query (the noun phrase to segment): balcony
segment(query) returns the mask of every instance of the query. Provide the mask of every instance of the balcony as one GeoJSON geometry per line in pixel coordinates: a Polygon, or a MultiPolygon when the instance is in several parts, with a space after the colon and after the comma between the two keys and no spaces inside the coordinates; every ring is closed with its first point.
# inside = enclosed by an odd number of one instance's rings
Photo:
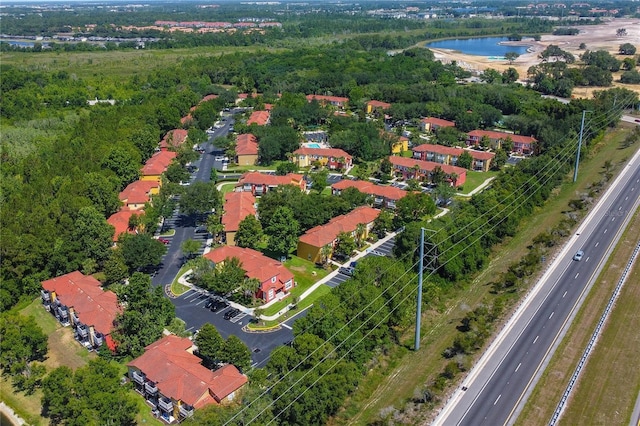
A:
{"type": "Polygon", "coordinates": [[[71,318],[73,324],[77,326],[79,326],[81,324],[78,316],[74,313],[72,313],[71,318]]]}
{"type": "Polygon", "coordinates": [[[96,332],[93,335],[93,342],[94,346],[98,347],[102,345],[104,341],[104,336],[102,333],[96,332]]]}
{"type": "Polygon", "coordinates": [[[83,340],[87,338],[89,334],[89,331],[87,326],[81,323],[78,323],[76,330],[78,337],[83,340]]]}
{"type": "Polygon", "coordinates": [[[158,407],[163,411],[169,413],[173,411],[173,403],[170,398],[166,398],[162,397],[164,398],[159,398],[158,403],[158,407]]]}
{"type": "Polygon", "coordinates": [[[194,410],[194,408],[186,404],[182,404],[179,409],[179,412],[182,417],[189,417],[193,416],[194,410]]]}
{"type": "Polygon", "coordinates": [[[51,297],[49,292],[44,290],[41,290],[41,297],[44,303],[45,302],[49,302],[51,301],[51,297]]]}
{"type": "Polygon", "coordinates": [[[135,382],[141,385],[144,384],[145,380],[145,376],[137,371],[135,370],[133,370],[131,374],[131,376],[134,381],[135,382]]]}
{"type": "Polygon", "coordinates": [[[56,315],[62,323],[68,322],[68,311],[67,307],[63,305],[57,308],[57,315],[56,315]]]}
{"type": "Polygon", "coordinates": [[[145,392],[150,395],[153,395],[157,393],[158,391],[156,384],[150,381],[148,381],[144,384],[145,390],[145,392]]]}

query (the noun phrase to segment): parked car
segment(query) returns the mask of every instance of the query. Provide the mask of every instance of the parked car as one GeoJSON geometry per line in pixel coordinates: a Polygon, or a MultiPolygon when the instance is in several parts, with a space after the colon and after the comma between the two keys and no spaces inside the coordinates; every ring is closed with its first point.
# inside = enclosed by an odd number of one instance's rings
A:
{"type": "Polygon", "coordinates": [[[209,298],[206,303],[204,307],[208,309],[212,307],[212,305],[216,302],[211,298],[209,298]]]}
{"type": "Polygon", "coordinates": [[[348,276],[352,276],[353,272],[354,272],[354,268],[348,267],[343,267],[339,268],[339,273],[341,273],[348,276]]]}
{"type": "Polygon", "coordinates": [[[224,319],[229,320],[233,318],[239,314],[240,312],[240,310],[235,308],[232,308],[224,314],[224,319]]]}
{"type": "Polygon", "coordinates": [[[158,238],[158,241],[166,245],[170,244],[170,240],[163,238],[158,238]]]}
{"type": "Polygon", "coordinates": [[[227,302],[219,300],[217,300],[211,305],[210,309],[212,312],[216,312],[229,306],[229,305],[227,302]]]}

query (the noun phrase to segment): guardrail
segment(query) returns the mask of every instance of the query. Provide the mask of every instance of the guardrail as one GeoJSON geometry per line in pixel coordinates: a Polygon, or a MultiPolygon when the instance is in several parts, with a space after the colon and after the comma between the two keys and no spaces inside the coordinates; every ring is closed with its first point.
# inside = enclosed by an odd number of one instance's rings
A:
{"type": "Polygon", "coordinates": [[[566,403],[589,356],[594,347],[602,329],[612,309],[614,304],[618,297],[629,273],[640,251],[640,241],[636,246],[606,307],[597,325],[567,386],[560,401],[557,406],[551,419],[548,424],[551,426],[555,426],[565,408],[566,403]]]}

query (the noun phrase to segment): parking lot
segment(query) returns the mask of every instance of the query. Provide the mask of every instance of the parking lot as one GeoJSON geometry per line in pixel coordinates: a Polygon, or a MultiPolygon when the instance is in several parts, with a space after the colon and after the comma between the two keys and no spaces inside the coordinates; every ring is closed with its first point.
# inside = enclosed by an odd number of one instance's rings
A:
{"type": "MultiPolygon", "coordinates": [[[[395,242],[395,237],[393,237],[378,246],[374,249],[367,249],[365,257],[374,256],[391,256],[392,252],[395,242]]],[[[330,287],[334,288],[338,286],[345,281],[350,278],[349,267],[348,265],[347,268],[340,268],[333,277],[324,284],[330,287]]]]}

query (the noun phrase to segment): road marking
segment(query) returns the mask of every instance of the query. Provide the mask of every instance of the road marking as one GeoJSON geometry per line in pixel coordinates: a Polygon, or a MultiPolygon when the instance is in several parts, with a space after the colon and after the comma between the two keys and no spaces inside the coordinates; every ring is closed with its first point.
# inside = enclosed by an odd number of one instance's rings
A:
{"type": "Polygon", "coordinates": [[[517,372],[519,369],[521,365],[521,363],[519,363],[514,372],[517,372]]]}
{"type": "Polygon", "coordinates": [[[500,394],[495,401],[493,405],[496,405],[500,398],[501,398],[501,394],[500,394]]]}
{"type": "Polygon", "coordinates": [[[622,206],[620,206],[619,209],[619,211],[622,210],[622,206]]]}
{"type": "Polygon", "coordinates": [[[548,319],[550,320],[553,316],[554,314],[554,312],[552,312],[548,319]]]}
{"type": "Polygon", "coordinates": [[[585,260],[585,262],[588,262],[590,258],[591,257],[587,257],[585,260]]]}
{"type": "Polygon", "coordinates": [[[574,279],[578,279],[577,278],[579,275],[579,273],[577,273],[574,278],[574,279]]]}
{"type": "Polygon", "coordinates": [[[595,245],[596,248],[599,244],[599,243],[598,241],[595,245]]]}
{"type": "Polygon", "coordinates": [[[288,325],[284,323],[281,324],[281,325],[286,328],[291,330],[293,328],[288,325]]]}
{"type": "Polygon", "coordinates": [[[612,217],[611,221],[614,221],[615,219],[615,217],[612,217]]]}
{"type": "Polygon", "coordinates": [[[567,291],[565,291],[562,297],[563,298],[567,295],[567,291]]]}
{"type": "Polygon", "coordinates": [[[608,229],[605,229],[603,233],[605,233],[605,235],[608,229]]]}
{"type": "Polygon", "coordinates": [[[534,345],[537,341],[539,337],[539,335],[537,336],[536,337],[533,342],[534,345]]]}
{"type": "Polygon", "coordinates": [[[625,201],[627,201],[629,197],[627,196],[625,199],[625,201]]]}

